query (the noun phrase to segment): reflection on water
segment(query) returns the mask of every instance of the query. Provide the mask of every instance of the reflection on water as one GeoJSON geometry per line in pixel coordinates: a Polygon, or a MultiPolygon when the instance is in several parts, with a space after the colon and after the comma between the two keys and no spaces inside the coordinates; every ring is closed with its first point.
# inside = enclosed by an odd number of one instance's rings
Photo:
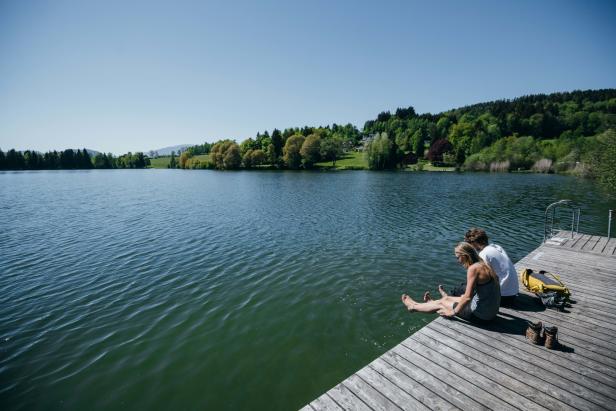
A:
{"type": "Polygon", "coordinates": [[[543,233],[543,212],[547,204],[565,197],[582,203],[581,231],[606,234],[607,208],[614,208],[589,181],[559,176],[428,173],[378,173],[226,172],[166,170],[81,171],[0,173],[0,223],[0,402],[4,409],[179,409],[231,408],[288,409],[303,405],[431,320],[432,315],[407,315],[398,299],[402,291],[418,297],[426,288],[459,282],[465,276],[453,257],[453,247],[469,226],[481,226],[517,260],[540,244],[543,233]]]}

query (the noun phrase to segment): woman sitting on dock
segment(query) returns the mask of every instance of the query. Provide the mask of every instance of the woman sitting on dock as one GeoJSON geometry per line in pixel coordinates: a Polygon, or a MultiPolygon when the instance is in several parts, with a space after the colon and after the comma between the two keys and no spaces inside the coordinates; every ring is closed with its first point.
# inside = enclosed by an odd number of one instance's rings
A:
{"type": "Polygon", "coordinates": [[[467,269],[466,292],[461,296],[457,297],[447,295],[441,285],[439,289],[442,299],[432,300],[428,292],[424,294],[424,303],[418,303],[405,294],[402,295],[402,301],[409,311],[414,311],[431,313],[438,312],[441,316],[450,317],[456,316],[470,321],[478,319],[486,321],[494,319],[498,313],[500,302],[500,290],[499,279],[491,267],[482,260],[473,246],[465,242],[460,242],[455,249],[455,255],[459,263],[467,269]]]}

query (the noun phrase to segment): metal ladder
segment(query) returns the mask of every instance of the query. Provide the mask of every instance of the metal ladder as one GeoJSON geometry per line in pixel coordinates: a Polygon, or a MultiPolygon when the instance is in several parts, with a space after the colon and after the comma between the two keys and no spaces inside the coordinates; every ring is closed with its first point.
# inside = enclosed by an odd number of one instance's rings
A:
{"type": "Polygon", "coordinates": [[[557,219],[557,210],[562,209],[570,210],[571,214],[571,226],[570,230],[572,239],[578,233],[580,216],[580,207],[575,204],[572,200],[563,199],[549,205],[546,208],[544,216],[544,236],[543,241],[544,243],[553,237],[560,229],[558,226],[555,230],[554,224],[560,222],[557,219]]]}

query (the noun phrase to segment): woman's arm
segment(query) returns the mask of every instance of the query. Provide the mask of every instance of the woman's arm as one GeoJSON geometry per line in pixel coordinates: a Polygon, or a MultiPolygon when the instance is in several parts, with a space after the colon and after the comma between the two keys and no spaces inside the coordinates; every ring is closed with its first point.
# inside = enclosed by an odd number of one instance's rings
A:
{"type": "Polygon", "coordinates": [[[467,283],[465,293],[460,297],[460,301],[456,307],[453,314],[454,316],[458,313],[472,300],[473,292],[478,275],[477,268],[476,264],[472,264],[467,270],[467,283]]]}

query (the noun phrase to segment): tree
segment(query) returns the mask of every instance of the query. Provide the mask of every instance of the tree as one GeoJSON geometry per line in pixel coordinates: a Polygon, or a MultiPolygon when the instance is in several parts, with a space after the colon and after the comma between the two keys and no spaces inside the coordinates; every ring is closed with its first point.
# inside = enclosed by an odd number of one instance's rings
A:
{"type": "Polygon", "coordinates": [[[271,144],[273,149],[270,153],[273,163],[277,163],[282,155],[283,143],[283,137],[279,129],[274,129],[271,136],[271,144]]]}
{"type": "Polygon", "coordinates": [[[399,108],[396,111],[395,116],[401,119],[408,119],[416,116],[416,112],[412,106],[409,106],[407,109],[399,108]]]}
{"type": "Polygon", "coordinates": [[[377,117],[377,121],[382,122],[386,122],[391,118],[391,114],[389,111],[385,111],[380,113],[379,114],[377,117]]]}
{"type": "Polygon", "coordinates": [[[223,160],[224,164],[224,168],[228,170],[232,169],[236,169],[240,167],[241,163],[241,159],[239,146],[234,142],[228,146],[224,154],[223,160]]]}
{"type": "Polygon", "coordinates": [[[409,128],[405,130],[400,130],[396,134],[395,141],[397,146],[404,152],[413,151],[413,132],[409,128]]]}
{"type": "Polygon", "coordinates": [[[223,140],[214,144],[210,153],[210,160],[215,168],[220,170],[240,168],[242,159],[239,146],[233,140],[223,140]]]}
{"type": "Polygon", "coordinates": [[[296,134],[288,138],[283,149],[283,156],[285,164],[291,169],[296,169],[300,167],[302,158],[301,157],[300,151],[305,139],[303,135],[296,134]]]}
{"type": "Polygon", "coordinates": [[[597,143],[595,147],[590,153],[590,161],[592,168],[592,174],[598,179],[599,183],[613,193],[616,193],[616,131],[613,130],[609,130],[596,137],[597,143]]]}
{"type": "Polygon", "coordinates": [[[427,138],[426,131],[421,127],[412,135],[412,150],[418,158],[423,157],[424,151],[425,142],[427,138]]]}
{"type": "Polygon", "coordinates": [[[301,147],[300,152],[302,158],[302,162],[305,168],[311,168],[314,164],[320,160],[321,141],[320,137],[316,134],[311,134],[306,138],[301,147]]]}
{"type": "Polygon", "coordinates": [[[253,167],[265,164],[267,157],[264,151],[260,149],[256,149],[251,152],[250,160],[251,164],[253,167]]]}
{"type": "Polygon", "coordinates": [[[180,163],[180,168],[184,169],[189,168],[189,159],[192,157],[188,151],[184,151],[180,156],[179,165],[180,163]]]}
{"type": "Polygon", "coordinates": [[[443,161],[443,154],[450,152],[453,148],[450,142],[446,139],[437,139],[432,145],[429,150],[427,157],[432,163],[439,163],[443,161]]]}
{"type": "Polygon", "coordinates": [[[22,153],[12,149],[6,153],[6,169],[11,170],[20,170],[24,168],[25,164],[22,153]]]}
{"type": "Polygon", "coordinates": [[[60,164],[59,155],[57,151],[52,151],[54,152],[48,152],[43,155],[43,159],[44,167],[47,169],[58,169],[60,168],[60,164]]]}
{"type": "Polygon", "coordinates": [[[173,151],[172,150],[170,161],[167,167],[173,169],[177,168],[178,166],[178,164],[175,156],[175,152],[173,151]]]}
{"type": "Polygon", "coordinates": [[[94,168],[99,169],[107,168],[106,165],[105,159],[106,155],[103,153],[99,153],[97,154],[96,154],[93,161],[94,165],[94,168]]]}
{"type": "Polygon", "coordinates": [[[63,169],[75,169],[76,167],[75,154],[73,150],[71,149],[67,149],[60,153],[60,168],[63,169]]]}
{"type": "Polygon", "coordinates": [[[24,164],[24,169],[33,170],[37,170],[43,168],[42,157],[35,151],[27,150],[23,152],[24,164]]]}
{"type": "Polygon", "coordinates": [[[240,153],[243,157],[249,150],[254,150],[258,148],[260,148],[260,143],[251,138],[249,138],[245,140],[240,144],[240,153]]]}
{"type": "Polygon", "coordinates": [[[93,167],[92,160],[87,150],[85,148],[82,150],[81,157],[80,168],[87,169],[92,169],[93,167]]]}
{"type": "Polygon", "coordinates": [[[321,140],[321,157],[328,160],[332,161],[332,166],[335,167],[336,160],[342,155],[343,151],[343,140],[335,135],[321,140]]]}
{"type": "Polygon", "coordinates": [[[395,167],[396,162],[395,159],[396,154],[393,142],[388,137],[387,133],[384,132],[376,135],[367,145],[366,152],[369,168],[375,170],[380,170],[395,167]]]}
{"type": "Polygon", "coordinates": [[[248,149],[244,154],[242,157],[242,163],[243,167],[248,168],[252,168],[252,154],[253,150],[252,149],[248,149]]]}

